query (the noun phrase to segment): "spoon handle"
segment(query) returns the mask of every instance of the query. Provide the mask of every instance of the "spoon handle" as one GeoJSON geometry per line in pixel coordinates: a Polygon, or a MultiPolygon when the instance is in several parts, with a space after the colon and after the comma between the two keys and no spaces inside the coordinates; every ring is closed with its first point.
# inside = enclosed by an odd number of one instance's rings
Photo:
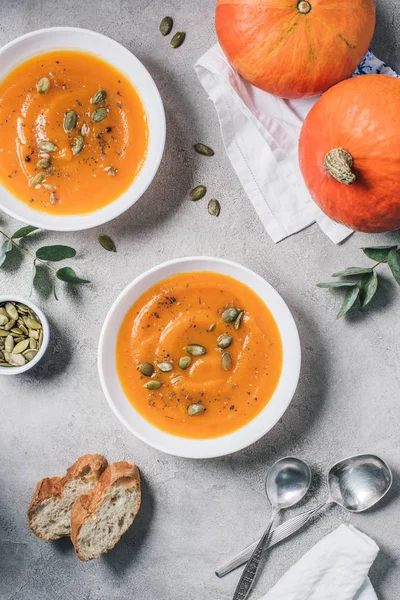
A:
{"type": "MultiPolygon", "coordinates": [[[[278,527],[273,530],[264,548],[270,548],[293,534],[303,527],[312,517],[316,513],[320,511],[329,502],[325,502],[284,522],[278,527]]],[[[218,567],[215,572],[216,575],[221,578],[248,561],[257,546],[258,542],[257,541],[250,545],[233,557],[218,567]]]]}
{"type": "Polygon", "coordinates": [[[274,512],[271,519],[270,524],[257,544],[241,576],[233,597],[233,600],[246,600],[248,597],[254,584],[257,573],[259,569],[260,561],[273,524],[278,512],[274,512]]]}

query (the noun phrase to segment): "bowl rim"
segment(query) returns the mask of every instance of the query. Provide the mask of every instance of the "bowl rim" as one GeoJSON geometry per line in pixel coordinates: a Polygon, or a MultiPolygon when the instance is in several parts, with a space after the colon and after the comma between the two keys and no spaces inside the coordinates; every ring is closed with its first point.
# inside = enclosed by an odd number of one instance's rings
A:
{"type": "Polygon", "coordinates": [[[0,375],[11,376],[23,373],[29,370],[37,364],[43,357],[48,347],[50,338],[50,326],[47,318],[43,311],[29,299],[15,294],[2,294],[0,297],[0,304],[10,301],[19,303],[20,304],[24,304],[33,310],[37,315],[42,323],[43,331],[43,338],[42,345],[36,357],[31,361],[20,367],[0,367],[0,375]]]}
{"type": "MultiPolygon", "coordinates": [[[[90,213],[52,216],[45,212],[35,210],[23,203],[0,183],[0,208],[10,216],[22,222],[26,222],[49,231],[80,231],[100,226],[120,216],[134,205],[144,194],[156,176],[159,167],[163,156],[166,138],[166,122],[165,111],[161,95],[151,74],[141,61],[129,50],[119,42],[110,37],[99,32],[84,28],[63,26],[58,26],[39,29],[22,35],[8,42],[0,48],[0,58],[6,52],[25,41],[53,33],[66,34],[72,33],[99,40],[105,44],[111,44],[122,54],[135,64],[136,68],[140,70],[150,86],[158,112],[157,133],[160,142],[154,147],[152,154],[148,153],[140,171],[127,189],[112,202],[90,213]],[[138,179],[146,164],[148,164],[149,172],[145,181],[141,181],[141,186],[137,193],[132,201],[126,199],[124,203],[120,200],[131,193],[131,189],[138,179]],[[21,202],[26,210],[28,208],[29,215],[23,216],[13,207],[5,206],[2,201],[2,192],[14,198],[16,203],[21,202]],[[68,220],[77,220],[74,225],[68,224],[68,220]],[[109,211],[109,214],[101,216],[104,211],[109,211]],[[53,223],[47,222],[48,216],[53,223]],[[113,207],[113,211],[108,207],[113,207]]],[[[137,83],[120,67],[114,66],[122,71],[136,89],[148,114],[147,107],[137,83]]],[[[27,59],[43,52],[26,54],[25,58],[12,67],[7,73],[27,59]]],[[[70,47],[62,43],[47,49],[65,49],[70,47]]],[[[93,54],[106,61],[113,63],[93,49],[93,54]]],[[[149,121],[149,147],[152,134],[149,121]]]]}
{"type": "MultiPolygon", "coordinates": [[[[226,259],[207,256],[194,256],[192,257],[183,257],[166,261],[147,270],[132,281],[121,291],[111,306],[104,321],[99,338],[98,351],[98,373],[103,392],[110,407],[122,424],[136,437],[148,445],[164,453],[185,458],[200,459],[220,457],[240,451],[258,441],[272,429],[283,415],[290,404],[298,385],[301,365],[301,346],[297,327],[293,317],[286,303],[277,291],[262,277],[250,269],[238,263],[226,259]],[[262,418],[264,412],[271,402],[281,383],[282,373],[271,399],[256,417],[237,430],[228,434],[213,438],[200,439],[186,438],[169,434],[155,427],[137,412],[125,395],[120,384],[122,393],[137,419],[145,422],[153,432],[157,432],[160,439],[177,440],[182,444],[183,450],[176,449],[172,450],[161,441],[150,440],[127,420],[121,413],[113,397],[105,376],[106,352],[107,341],[110,324],[120,305],[142,281],[169,267],[177,267],[190,263],[192,268],[177,270],[175,273],[203,271],[208,269],[195,267],[205,260],[220,266],[221,270],[215,271],[225,275],[224,267],[237,270],[259,282],[278,303],[283,312],[280,317],[281,325],[284,319],[291,337],[290,350],[294,360],[288,373],[290,380],[285,398],[275,417],[266,425],[262,426],[262,418]],[[241,443],[237,443],[232,447],[225,448],[225,441],[257,422],[261,423],[257,432],[253,432],[252,436],[241,443]]],[[[282,337],[282,330],[279,325],[277,317],[264,298],[260,296],[271,312],[277,324],[282,337]]],[[[119,319],[118,331],[126,312],[119,319]]],[[[165,275],[156,280],[159,282],[169,276],[165,275]]],[[[244,284],[253,289],[252,284],[248,282],[244,284]]],[[[282,339],[283,353],[286,351],[282,339]]],[[[147,288],[151,287],[155,283],[150,283],[147,288]]],[[[115,358],[115,346],[113,352],[115,358]]],[[[282,371],[284,363],[283,356],[282,371]]],[[[117,373],[116,377],[119,382],[117,373]]]]}

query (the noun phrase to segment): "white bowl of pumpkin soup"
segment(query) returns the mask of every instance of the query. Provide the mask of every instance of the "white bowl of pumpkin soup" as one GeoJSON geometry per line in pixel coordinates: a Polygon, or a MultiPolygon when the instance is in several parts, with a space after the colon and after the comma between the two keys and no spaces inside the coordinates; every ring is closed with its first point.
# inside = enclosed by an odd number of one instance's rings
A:
{"type": "Polygon", "coordinates": [[[161,98],[150,74],[135,56],[114,40],[92,31],[65,27],[40,30],[23,36],[0,49],[0,207],[18,220],[49,230],[79,230],[97,226],[120,215],[140,198],[156,174],[163,152],[165,140],[165,117],[161,98]]]}
{"type": "Polygon", "coordinates": [[[100,336],[98,361],[101,384],[112,410],[129,431],[146,443],[166,453],[191,458],[209,458],[233,453],[250,445],[267,433],[283,415],[295,392],[299,377],[301,357],[298,332],[291,313],[280,295],[260,276],[241,265],[221,259],[206,257],[193,257],[173,260],[153,268],[136,279],[122,292],[109,311],[100,336]]]}

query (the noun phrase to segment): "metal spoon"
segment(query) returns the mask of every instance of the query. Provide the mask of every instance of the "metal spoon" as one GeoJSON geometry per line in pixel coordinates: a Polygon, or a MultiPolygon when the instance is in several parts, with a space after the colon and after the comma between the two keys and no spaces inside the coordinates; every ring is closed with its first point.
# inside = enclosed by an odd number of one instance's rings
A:
{"type": "MultiPolygon", "coordinates": [[[[335,503],[351,512],[363,512],[374,505],[385,496],[392,484],[392,474],[388,465],[381,459],[375,455],[365,454],[347,458],[333,465],[328,474],[329,497],[325,502],[286,521],[272,531],[265,547],[270,547],[285,539],[299,530],[318,512],[331,503],[335,503]]],[[[216,569],[216,575],[222,577],[248,561],[259,542],[255,542],[231,559],[216,569]]]]}
{"type": "Polygon", "coordinates": [[[272,513],[270,523],[255,548],[243,572],[236,589],[233,600],[246,600],[254,584],[257,573],[259,569],[261,557],[270,533],[273,524],[280,511],[290,507],[299,502],[304,496],[310,487],[311,479],[311,473],[308,465],[299,459],[288,457],[277,461],[269,470],[266,477],[265,488],[267,497],[271,503],[272,509],[272,513]]]}

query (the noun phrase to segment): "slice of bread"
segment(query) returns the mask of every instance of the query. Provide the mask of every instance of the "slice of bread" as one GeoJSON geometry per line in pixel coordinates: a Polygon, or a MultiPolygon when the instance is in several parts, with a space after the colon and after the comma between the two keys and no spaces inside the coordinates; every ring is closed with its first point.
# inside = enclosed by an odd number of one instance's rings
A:
{"type": "Polygon", "coordinates": [[[94,559],[113,548],[132,523],[139,509],[141,501],[140,472],[136,465],[125,462],[119,462],[109,465],[102,475],[93,491],[89,494],[78,497],[73,506],[71,516],[71,538],[77,554],[82,561],[94,559]]]}
{"type": "Polygon", "coordinates": [[[29,526],[38,537],[45,541],[58,539],[71,534],[71,509],[76,498],[91,491],[95,486],[108,464],[107,460],[100,454],[87,454],[78,459],[67,471],[64,477],[45,478],[37,484],[35,491],[28,510],[29,526]]]}

